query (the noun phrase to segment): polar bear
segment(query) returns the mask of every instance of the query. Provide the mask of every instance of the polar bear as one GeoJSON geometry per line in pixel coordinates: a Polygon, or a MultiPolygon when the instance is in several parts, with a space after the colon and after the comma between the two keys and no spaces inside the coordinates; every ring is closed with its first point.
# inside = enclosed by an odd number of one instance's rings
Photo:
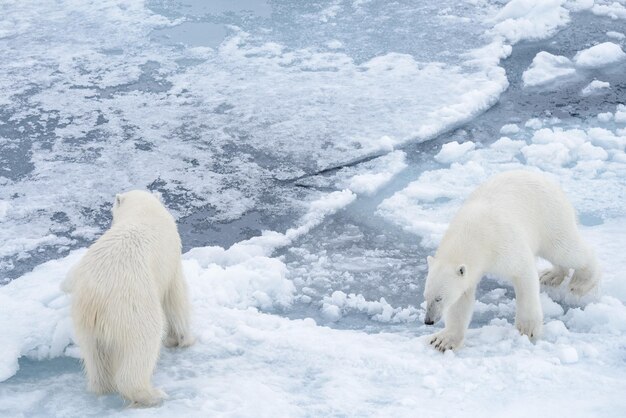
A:
{"type": "Polygon", "coordinates": [[[155,196],[145,191],[135,190],[116,196],[112,211],[113,217],[112,226],[88,250],[84,256],[70,272],[61,288],[71,294],[71,308],[76,338],[82,352],[90,390],[99,394],[117,391],[135,407],[157,405],[166,397],[165,393],[152,387],[151,379],[159,354],[162,340],[168,346],[186,347],[194,343],[189,327],[190,307],[181,264],[181,241],[173,218],[155,196]]]}
{"type": "Polygon", "coordinates": [[[463,342],[472,314],[477,286],[484,274],[490,274],[511,280],[516,295],[516,327],[521,333],[535,340],[542,332],[543,315],[540,300],[540,283],[557,287],[569,273],[570,268],[576,270],[568,286],[575,295],[583,295],[595,288],[599,280],[597,263],[593,251],[581,240],[574,210],[561,188],[540,174],[521,170],[497,174],[480,186],[469,196],[451,222],[434,257],[427,257],[428,271],[424,294],[427,306],[424,324],[431,325],[444,316],[445,328],[429,338],[430,344],[440,351],[459,348],[463,342]],[[538,275],[536,268],[536,255],[550,261],[554,267],[538,275]]]}

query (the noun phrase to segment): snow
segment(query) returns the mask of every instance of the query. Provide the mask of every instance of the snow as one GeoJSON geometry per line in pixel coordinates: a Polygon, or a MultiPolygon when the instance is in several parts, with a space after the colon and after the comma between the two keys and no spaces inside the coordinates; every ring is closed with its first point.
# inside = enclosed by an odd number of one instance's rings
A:
{"type": "Polygon", "coordinates": [[[626,19],[626,7],[618,2],[616,1],[609,4],[595,4],[591,10],[594,14],[602,16],[606,16],[615,19],[626,19]]]}
{"type": "Polygon", "coordinates": [[[379,301],[367,301],[363,295],[347,294],[341,291],[334,291],[330,297],[325,297],[322,302],[321,310],[323,315],[333,322],[337,322],[345,313],[366,313],[373,321],[398,323],[399,322],[411,322],[415,321],[420,312],[414,307],[406,308],[395,308],[388,303],[382,296],[379,301]]]}
{"type": "Polygon", "coordinates": [[[514,134],[520,131],[520,129],[517,124],[504,124],[500,130],[500,133],[505,135],[508,134],[514,134]]]}
{"type": "Polygon", "coordinates": [[[537,86],[549,83],[559,78],[573,75],[576,71],[571,61],[566,57],[560,56],[556,56],[545,51],[540,51],[535,57],[530,67],[523,73],[522,78],[525,86],[530,87],[537,86]]]}
{"type": "Polygon", "coordinates": [[[620,123],[626,123],[626,105],[622,104],[621,104],[617,106],[617,109],[614,115],[614,118],[615,122],[620,123]]]}
{"type": "Polygon", "coordinates": [[[593,81],[583,88],[581,92],[584,96],[593,94],[603,90],[606,89],[610,88],[610,84],[611,83],[598,80],[593,80],[593,81]]]}
{"type": "Polygon", "coordinates": [[[591,9],[594,5],[594,0],[568,0],[564,6],[568,9],[572,11],[581,11],[591,9]]]}
{"type": "Polygon", "coordinates": [[[498,13],[494,19],[497,23],[493,26],[493,33],[504,37],[509,42],[514,44],[522,40],[545,38],[553,34],[561,27],[565,25],[569,22],[569,11],[563,7],[565,0],[510,0],[498,13]]]}
{"type": "Polygon", "coordinates": [[[456,140],[443,145],[441,151],[433,158],[437,161],[441,163],[449,163],[460,159],[469,152],[475,149],[476,144],[470,141],[459,144],[456,140]]]}
{"type": "Polygon", "coordinates": [[[624,33],[613,31],[608,31],[606,34],[608,37],[620,40],[626,39],[626,35],[624,33]]]}
{"type": "Polygon", "coordinates": [[[574,57],[574,61],[577,66],[585,68],[599,68],[619,62],[626,58],[626,54],[619,45],[611,42],[605,42],[578,52],[574,57]]]}
{"type": "Polygon", "coordinates": [[[394,151],[380,158],[378,162],[380,169],[375,170],[362,174],[358,174],[350,178],[348,182],[349,189],[355,193],[360,194],[372,195],[383,186],[393,179],[396,175],[407,167],[405,160],[406,154],[402,151],[394,151]]]}
{"type": "Polygon", "coordinates": [[[543,122],[538,118],[531,118],[525,122],[524,126],[528,128],[537,129],[541,128],[543,126],[543,122]]]}
{"type": "Polygon", "coordinates": [[[626,410],[624,368],[626,320],[623,247],[626,242],[626,106],[619,100],[623,2],[583,0],[437,1],[324,0],[317,2],[214,1],[146,2],[26,2],[11,0],[0,5],[0,55],[13,57],[0,65],[0,122],[0,268],[4,273],[16,268],[26,272],[0,288],[0,416],[228,416],[232,417],[379,416],[620,416],[626,410]],[[69,315],[69,297],[58,289],[65,274],[109,223],[109,204],[117,191],[147,187],[159,192],[180,222],[186,249],[182,260],[193,306],[194,346],[184,350],[163,349],[153,380],[170,395],[161,408],[126,410],[118,395],[97,397],[87,392],[69,315]],[[541,289],[546,331],[534,344],[514,329],[515,295],[510,285],[493,276],[482,280],[464,349],[442,355],[428,347],[428,335],[442,328],[424,325],[423,287],[426,263],[463,200],[478,184],[497,172],[518,168],[544,172],[562,185],[579,214],[582,235],[596,251],[604,275],[598,293],[579,300],[562,287],[541,289]],[[546,39],[570,24],[579,29],[582,21],[586,30],[567,40],[546,39]],[[519,86],[546,87],[569,76],[568,84],[555,95],[519,86]],[[189,229],[200,238],[190,245],[189,229]],[[502,98],[492,112],[479,116],[502,98]]]}
{"type": "MultiPolygon", "coordinates": [[[[625,59],[626,55],[619,45],[612,42],[605,42],[578,52],[573,58],[573,62],[568,58],[564,56],[553,55],[545,51],[541,51],[537,53],[528,69],[522,74],[522,79],[525,87],[535,87],[553,83],[555,80],[573,76],[576,72],[576,67],[583,69],[589,69],[605,67],[619,62],[625,59]]],[[[588,87],[583,94],[585,95],[604,86],[594,81],[588,87]]]]}

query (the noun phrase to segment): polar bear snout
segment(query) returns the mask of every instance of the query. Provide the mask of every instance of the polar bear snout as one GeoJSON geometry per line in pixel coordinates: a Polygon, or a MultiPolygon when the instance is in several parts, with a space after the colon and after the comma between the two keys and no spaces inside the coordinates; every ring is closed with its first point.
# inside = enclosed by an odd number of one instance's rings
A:
{"type": "Polygon", "coordinates": [[[427,302],[427,307],[424,322],[427,325],[433,325],[441,319],[441,305],[440,301],[433,301],[427,302]]]}

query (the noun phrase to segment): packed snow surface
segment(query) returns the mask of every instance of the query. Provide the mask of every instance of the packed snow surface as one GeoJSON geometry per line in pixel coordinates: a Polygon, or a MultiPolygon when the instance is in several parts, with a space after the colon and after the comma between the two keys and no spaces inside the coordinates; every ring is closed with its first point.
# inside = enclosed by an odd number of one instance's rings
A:
{"type": "Polygon", "coordinates": [[[279,1],[179,1],[26,2],[10,0],[0,4],[0,56],[0,98],[0,282],[0,416],[197,416],[253,417],[370,416],[614,417],[625,415],[626,272],[626,105],[606,102],[626,87],[618,72],[623,63],[623,1],[563,0],[382,1],[370,0],[305,2],[279,1]],[[116,192],[143,187],[158,192],[180,222],[185,249],[183,265],[193,307],[194,346],[184,350],[164,349],[152,380],[170,396],[161,407],[142,410],[127,410],[118,395],[97,397],[87,391],[69,314],[70,298],[58,288],[68,271],[108,225],[110,204],[116,192]],[[473,320],[462,350],[440,354],[427,345],[428,336],[443,325],[424,326],[423,286],[426,273],[425,256],[434,252],[450,220],[468,194],[489,176],[510,169],[541,171],[561,184],[578,212],[584,238],[595,249],[604,274],[599,292],[577,299],[567,292],[567,282],[558,288],[541,288],[545,328],[542,338],[533,343],[514,329],[515,297],[512,286],[496,277],[484,278],[478,290],[473,320]],[[599,25],[598,36],[559,46],[550,39],[581,16],[599,25]],[[566,117],[556,118],[548,108],[561,91],[572,93],[566,117]],[[506,96],[491,117],[480,115],[506,96]],[[205,240],[189,246],[189,235],[205,240]]]}

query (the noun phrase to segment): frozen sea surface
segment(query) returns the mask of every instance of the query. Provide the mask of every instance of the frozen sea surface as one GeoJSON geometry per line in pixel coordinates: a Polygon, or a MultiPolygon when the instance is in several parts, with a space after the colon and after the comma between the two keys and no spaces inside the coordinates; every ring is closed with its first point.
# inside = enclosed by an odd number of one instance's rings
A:
{"type": "Polygon", "coordinates": [[[623,250],[626,240],[626,63],[619,52],[626,49],[626,2],[549,0],[388,2],[372,0],[305,2],[270,1],[212,2],[185,0],[176,2],[4,2],[0,7],[0,52],[11,60],[0,60],[0,279],[5,285],[0,288],[0,413],[9,416],[180,416],[184,415],[249,416],[621,416],[625,414],[626,292],[623,250]],[[185,249],[184,266],[194,307],[193,326],[199,341],[185,352],[164,349],[153,381],[171,396],[159,409],[128,411],[117,396],[96,397],[87,393],[68,314],[69,301],[58,285],[89,244],[109,226],[109,205],[115,193],[133,188],[157,190],[178,219],[185,249]],[[542,171],[562,184],[579,214],[583,235],[595,249],[605,272],[599,293],[577,300],[563,289],[541,289],[546,335],[534,344],[514,328],[515,300],[511,285],[489,276],[480,285],[472,324],[463,350],[442,355],[426,345],[427,335],[440,328],[423,326],[422,292],[426,273],[425,256],[432,253],[463,198],[489,175],[514,168],[542,171]]]}

